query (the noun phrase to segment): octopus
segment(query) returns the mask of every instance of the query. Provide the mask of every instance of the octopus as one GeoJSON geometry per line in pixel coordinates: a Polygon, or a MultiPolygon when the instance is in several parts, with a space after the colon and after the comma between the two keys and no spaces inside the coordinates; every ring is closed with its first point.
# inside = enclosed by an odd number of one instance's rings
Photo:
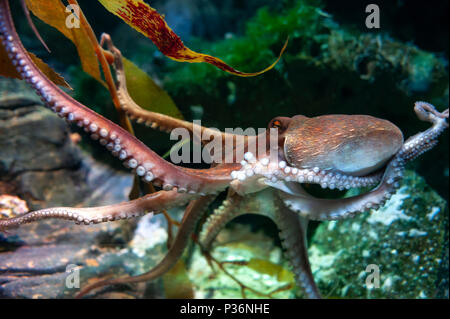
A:
{"type": "Polygon", "coordinates": [[[239,139],[237,135],[220,132],[192,123],[142,109],[128,95],[120,53],[107,34],[102,36],[102,45],[106,44],[113,56],[121,107],[129,117],[154,128],[169,132],[177,128],[185,128],[194,139],[199,133],[217,138],[223,143],[228,139],[235,141],[234,147],[222,156],[231,156],[232,162],[215,162],[205,169],[186,168],[165,160],[124,129],[75,100],[50,81],[33,62],[23,46],[14,26],[7,0],[0,0],[0,41],[6,50],[12,63],[25,81],[33,88],[47,107],[69,123],[73,123],[82,128],[146,183],[152,183],[159,190],[133,200],[107,206],[84,208],[60,207],[43,209],[0,220],[0,231],[47,219],[62,219],[84,225],[108,222],[137,217],[149,213],[157,214],[166,209],[187,204],[178,232],[166,255],[154,268],[138,276],[101,280],[82,288],[78,297],[86,295],[94,289],[107,285],[131,283],[153,280],[168,272],[182,255],[200,220],[204,219],[209,206],[219,194],[226,191],[227,197],[223,204],[205,219],[197,236],[198,243],[205,252],[209,251],[217,235],[226,224],[241,214],[264,214],[274,221],[279,230],[282,246],[295,276],[295,282],[307,298],[321,298],[320,293],[315,283],[308,258],[306,231],[310,220],[335,220],[347,218],[383,206],[399,187],[406,164],[437,145],[439,135],[448,127],[449,109],[439,113],[432,104],[420,101],[415,103],[414,110],[420,120],[431,123],[430,128],[404,140],[401,130],[389,121],[365,115],[324,115],[310,118],[302,115],[290,117],[277,117],[268,123],[268,129],[260,134],[239,139]],[[316,198],[304,189],[305,184],[317,184],[326,189],[368,188],[369,190],[356,196],[336,199],[316,198]],[[261,150],[260,144],[269,140],[274,130],[278,140],[261,150]],[[263,205],[262,198],[273,202],[273,209],[268,212],[259,208],[263,205]],[[252,152],[257,146],[258,152],[252,152]]]}

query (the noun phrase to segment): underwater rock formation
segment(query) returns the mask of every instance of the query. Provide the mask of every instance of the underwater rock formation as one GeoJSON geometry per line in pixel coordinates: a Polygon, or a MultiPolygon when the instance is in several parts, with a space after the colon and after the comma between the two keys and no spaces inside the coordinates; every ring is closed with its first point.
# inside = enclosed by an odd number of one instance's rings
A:
{"type": "Polygon", "coordinates": [[[42,103],[25,82],[13,79],[0,78],[0,194],[4,193],[15,194],[27,201],[30,209],[38,209],[52,205],[71,205],[83,202],[87,205],[105,203],[126,198],[127,194],[126,190],[130,187],[131,179],[127,174],[113,169],[96,161],[73,142],[71,138],[71,131],[65,122],[53,113],[41,105],[42,103]]]}
{"type": "MultiPolygon", "coordinates": [[[[1,246],[10,247],[9,251],[0,252],[0,297],[7,298],[73,298],[79,291],[79,287],[69,285],[74,282],[71,276],[76,269],[80,285],[98,277],[125,275],[135,275],[155,266],[167,251],[166,243],[167,235],[165,220],[162,215],[157,216],[147,215],[140,220],[129,241],[124,229],[128,228],[127,222],[95,225],[83,227],[62,221],[50,221],[21,228],[15,231],[16,235],[4,242],[0,239],[1,246]]],[[[119,287],[100,292],[96,297],[103,298],[164,298],[164,291],[161,279],[155,281],[138,285],[124,291],[119,287]]]]}
{"type": "Polygon", "coordinates": [[[447,203],[425,183],[424,178],[408,170],[403,181],[403,185],[382,209],[359,215],[350,220],[324,222],[316,229],[309,251],[312,268],[316,280],[324,296],[342,298],[448,298],[449,248],[448,225],[449,217],[447,203]],[[375,287],[370,289],[366,288],[366,278],[374,272],[365,268],[371,264],[379,267],[379,288],[375,287]]]}
{"type": "MultiPolygon", "coordinates": [[[[99,205],[127,199],[133,178],[127,174],[116,171],[103,164],[96,162],[69,139],[70,132],[66,124],[50,111],[42,107],[38,97],[33,93],[23,81],[1,78],[0,83],[0,196],[15,195],[19,204],[23,198],[31,210],[54,205],[70,205],[82,203],[86,205],[99,205]]],[[[85,265],[96,258],[102,239],[112,245],[123,245],[124,239],[119,224],[96,226],[89,228],[81,228],[76,225],[50,220],[40,224],[26,226],[14,231],[14,236],[5,237],[0,233],[0,296],[11,298],[15,297],[30,298],[51,298],[64,296],[64,281],[67,275],[65,271],[68,265],[85,265]]]]}
{"type": "Polygon", "coordinates": [[[29,89],[25,82],[13,79],[2,79],[0,81],[0,183],[21,197],[27,201],[31,209],[41,208],[45,205],[60,203],[77,203],[83,200],[86,193],[85,181],[86,172],[81,169],[81,157],[78,150],[69,138],[69,130],[63,121],[46,109],[42,107],[38,97],[29,89]]]}

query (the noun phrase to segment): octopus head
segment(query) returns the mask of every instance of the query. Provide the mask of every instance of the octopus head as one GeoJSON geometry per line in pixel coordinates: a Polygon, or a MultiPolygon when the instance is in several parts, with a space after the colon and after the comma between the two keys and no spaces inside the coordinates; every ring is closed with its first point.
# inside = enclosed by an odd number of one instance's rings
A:
{"type": "Polygon", "coordinates": [[[345,175],[356,176],[363,176],[376,171],[385,165],[403,145],[403,135],[398,127],[386,120],[364,115],[328,115],[311,118],[299,115],[290,118],[278,117],[272,120],[268,127],[278,128],[279,136],[285,159],[289,165],[300,169],[317,167],[322,170],[331,171],[345,175]]]}

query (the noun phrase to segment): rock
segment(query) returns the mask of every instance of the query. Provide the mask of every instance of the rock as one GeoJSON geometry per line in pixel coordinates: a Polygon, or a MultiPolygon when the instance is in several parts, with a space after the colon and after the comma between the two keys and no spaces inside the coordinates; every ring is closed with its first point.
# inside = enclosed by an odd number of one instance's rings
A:
{"type": "Polygon", "coordinates": [[[42,106],[38,96],[22,81],[14,79],[0,78],[0,193],[14,193],[26,201],[31,209],[39,209],[45,207],[61,205],[98,205],[107,204],[127,197],[127,189],[130,185],[130,175],[114,170],[103,164],[96,162],[92,157],[81,150],[70,138],[71,132],[67,124],[54,113],[42,106]]]}
{"type": "Polygon", "coordinates": [[[309,251],[312,268],[317,283],[324,297],[349,298],[448,298],[448,271],[449,267],[448,256],[449,252],[448,241],[448,204],[434,191],[428,187],[423,178],[411,171],[407,171],[402,186],[383,207],[376,211],[362,214],[348,220],[324,222],[318,227],[313,237],[309,251]],[[369,289],[366,284],[375,283],[372,276],[379,270],[379,286],[369,289]]]}
{"type": "MultiPolygon", "coordinates": [[[[150,214],[139,219],[137,226],[132,239],[120,247],[104,240],[101,244],[103,253],[96,257],[91,264],[84,263],[81,273],[81,287],[105,277],[114,278],[140,275],[148,271],[158,264],[167,252],[166,239],[167,241],[167,230],[165,220],[163,215],[154,216],[150,214]]],[[[164,298],[164,290],[162,284],[162,278],[148,282],[144,282],[139,285],[133,285],[128,288],[121,286],[106,286],[93,292],[89,297],[100,298],[110,298],[110,293],[128,293],[134,296],[134,298],[164,298]]],[[[73,297],[73,291],[67,290],[66,294],[73,297]]]]}
{"type": "MultiPolygon", "coordinates": [[[[55,206],[76,206],[80,207],[105,205],[127,200],[132,182],[131,174],[118,171],[97,162],[75,145],[69,137],[70,131],[66,123],[41,105],[37,96],[26,85],[23,81],[0,78],[0,195],[5,199],[15,196],[25,200],[31,210],[55,206]]],[[[72,265],[88,268],[112,267],[113,263],[109,261],[105,266],[96,260],[108,259],[103,254],[110,255],[120,251],[126,241],[120,228],[121,222],[87,226],[80,226],[73,223],[59,220],[49,220],[23,226],[6,234],[0,234],[0,296],[7,298],[49,298],[73,296],[76,290],[66,289],[65,281],[70,272],[65,271],[72,265]]],[[[125,261],[117,257],[121,269],[125,261]]]]}
{"type": "MultiPolygon", "coordinates": [[[[133,178],[131,174],[116,170],[96,161],[77,146],[70,137],[71,132],[66,123],[41,105],[37,96],[21,81],[1,78],[0,83],[0,172],[1,218],[24,212],[16,209],[12,212],[11,198],[15,199],[14,204],[24,198],[31,210],[55,206],[70,206],[83,207],[107,205],[128,200],[133,178]]],[[[115,276],[141,274],[156,265],[167,250],[166,246],[167,232],[163,216],[142,218],[130,243],[126,231],[134,229],[133,223],[128,221],[85,226],[76,225],[72,222],[57,220],[48,220],[22,226],[5,234],[0,234],[0,298],[60,298],[73,297],[87,282],[106,275],[115,276]]],[[[160,279],[134,291],[128,297],[163,297],[160,279]]],[[[107,287],[104,297],[109,298],[116,293],[107,291],[118,287],[107,287]]]]}
{"type": "Polygon", "coordinates": [[[0,180],[15,185],[16,192],[21,198],[26,200],[32,209],[42,208],[42,204],[51,205],[62,200],[67,204],[74,204],[81,201],[86,193],[82,185],[87,173],[80,169],[82,163],[79,149],[71,142],[67,125],[54,114],[37,103],[38,97],[29,89],[23,86],[23,81],[12,79],[0,79],[0,180]]]}
{"type": "Polygon", "coordinates": [[[0,219],[3,218],[10,218],[15,217],[21,214],[25,213],[29,211],[29,209],[27,206],[26,202],[15,196],[0,194],[0,219]]]}
{"type": "Polygon", "coordinates": [[[1,149],[0,166],[3,174],[15,175],[20,174],[25,171],[47,171],[68,168],[75,168],[80,165],[80,156],[68,137],[69,132],[66,124],[54,114],[50,111],[30,100],[26,100],[26,95],[13,99],[7,95],[0,99],[1,120],[0,125],[0,145],[1,149]]]}
{"type": "MultiPolygon", "coordinates": [[[[137,275],[146,272],[157,264],[163,257],[167,250],[165,242],[167,235],[162,216],[152,217],[148,215],[141,219],[135,239],[131,241],[129,245],[120,237],[120,227],[124,225],[120,222],[85,226],[81,226],[62,221],[48,221],[22,227],[7,238],[14,237],[19,244],[6,252],[0,253],[0,297],[7,298],[72,298],[79,292],[79,288],[98,279],[107,276],[114,277],[137,275]]],[[[136,297],[164,298],[161,279],[148,283],[144,283],[145,290],[132,288],[130,293],[136,297]]],[[[108,295],[111,291],[121,291],[124,287],[108,286],[99,292],[102,299],[104,290],[108,295]]]]}
{"type": "Polygon", "coordinates": [[[0,119],[4,119],[5,115],[9,108],[15,109],[18,106],[23,106],[36,104],[40,104],[39,97],[29,87],[26,82],[15,79],[0,77],[0,119]]]}

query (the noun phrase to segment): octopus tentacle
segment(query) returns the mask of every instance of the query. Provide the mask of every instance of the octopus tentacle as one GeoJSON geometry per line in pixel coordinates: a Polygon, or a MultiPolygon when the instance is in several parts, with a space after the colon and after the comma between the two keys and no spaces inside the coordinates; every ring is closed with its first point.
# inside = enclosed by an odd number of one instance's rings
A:
{"type": "Polygon", "coordinates": [[[240,184],[249,184],[252,180],[256,183],[269,185],[272,186],[279,181],[318,184],[323,188],[336,189],[342,190],[357,187],[364,187],[376,185],[382,177],[382,173],[377,173],[366,176],[351,176],[331,171],[321,170],[317,167],[310,169],[299,169],[294,167],[290,167],[285,161],[274,162],[270,162],[269,158],[264,158],[257,160],[253,154],[249,152],[245,154],[246,160],[242,161],[240,170],[231,171],[232,184],[235,188],[239,189],[240,184]]]}
{"type": "Polygon", "coordinates": [[[162,186],[164,190],[170,190],[176,188],[181,192],[202,193],[215,193],[225,188],[229,181],[229,174],[224,175],[222,170],[213,168],[202,171],[180,167],[165,161],[140,141],[117,125],[106,119],[75,100],[68,95],[49,80],[32,61],[23,46],[15,30],[9,8],[8,0],[0,0],[0,41],[4,46],[13,64],[21,75],[35,90],[46,106],[70,123],[75,123],[89,133],[93,139],[97,140],[122,161],[147,183],[154,181],[162,186]]]}
{"type": "Polygon", "coordinates": [[[352,197],[340,199],[322,199],[316,198],[308,194],[298,185],[287,185],[293,191],[289,192],[280,192],[280,196],[287,207],[305,217],[315,220],[330,220],[348,218],[372,208],[376,209],[384,204],[400,186],[399,182],[403,174],[405,164],[427,151],[437,144],[437,138],[448,126],[448,109],[442,113],[438,113],[431,104],[426,103],[425,109],[423,102],[417,102],[415,107],[420,119],[434,123],[431,128],[408,139],[387,166],[381,182],[376,188],[367,193],[352,197]]]}
{"type": "Polygon", "coordinates": [[[215,210],[213,214],[206,221],[199,236],[199,241],[202,248],[206,251],[210,250],[212,243],[218,234],[229,221],[241,215],[248,214],[256,214],[265,216],[274,221],[280,232],[280,236],[282,243],[294,272],[297,285],[302,288],[308,298],[320,298],[320,294],[314,282],[307,255],[306,234],[307,221],[296,214],[288,211],[280,199],[276,197],[273,189],[267,189],[263,191],[249,195],[244,198],[235,194],[227,199],[227,203],[215,210]]]}
{"type": "Polygon", "coordinates": [[[106,206],[85,208],[59,207],[44,209],[31,212],[15,217],[7,219],[0,219],[0,231],[10,228],[17,227],[21,225],[45,219],[60,219],[73,221],[78,224],[82,224],[86,225],[136,217],[141,216],[147,213],[156,213],[164,209],[176,206],[180,206],[192,199],[196,195],[180,194],[174,191],[168,192],[159,192],[150,194],[135,200],[106,206]]]}
{"type": "Polygon", "coordinates": [[[214,210],[212,214],[206,220],[199,235],[199,243],[204,251],[210,251],[213,242],[219,233],[225,226],[229,222],[233,219],[239,216],[248,213],[239,206],[244,198],[236,194],[230,196],[224,201],[223,201],[221,206],[214,210]]]}
{"type": "Polygon", "coordinates": [[[399,152],[399,156],[405,161],[410,161],[414,159],[430,149],[437,143],[437,139],[442,132],[448,127],[449,109],[444,110],[442,113],[437,111],[434,106],[426,102],[419,101],[415,103],[414,110],[420,120],[432,123],[433,125],[426,131],[418,133],[407,140],[402,148],[399,152]]]}
{"type": "Polygon", "coordinates": [[[308,220],[287,209],[279,199],[278,201],[275,221],[280,231],[280,237],[282,240],[282,245],[288,258],[293,270],[297,285],[302,288],[307,297],[313,299],[321,298],[320,293],[315,283],[308,257],[306,232],[308,220]]]}
{"type": "Polygon", "coordinates": [[[131,283],[135,283],[145,281],[149,281],[160,277],[172,268],[181,256],[188,243],[190,237],[194,230],[199,220],[204,213],[210,203],[216,198],[213,194],[208,196],[204,196],[191,202],[186,209],[181,226],[178,232],[173,244],[163,259],[151,270],[143,274],[137,276],[113,279],[111,280],[103,280],[83,288],[77,296],[78,299],[82,297],[94,289],[107,285],[131,283]]]}
{"type": "Polygon", "coordinates": [[[128,92],[121,52],[113,43],[109,34],[102,34],[101,39],[101,45],[106,44],[109,50],[112,54],[114,58],[114,66],[116,73],[116,82],[118,95],[121,105],[121,107],[132,120],[135,120],[139,123],[145,123],[145,125],[155,129],[159,128],[161,130],[169,133],[173,130],[179,128],[183,128],[189,131],[192,137],[196,134],[203,144],[210,141],[212,137],[221,139],[223,144],[226,138],[230,139],[234,137],[234,135],[205,127],[191,122],[185,121],[162,114],[153,112],[143,109],[138,105],[134,101],[131,97],[128,92]]]}

